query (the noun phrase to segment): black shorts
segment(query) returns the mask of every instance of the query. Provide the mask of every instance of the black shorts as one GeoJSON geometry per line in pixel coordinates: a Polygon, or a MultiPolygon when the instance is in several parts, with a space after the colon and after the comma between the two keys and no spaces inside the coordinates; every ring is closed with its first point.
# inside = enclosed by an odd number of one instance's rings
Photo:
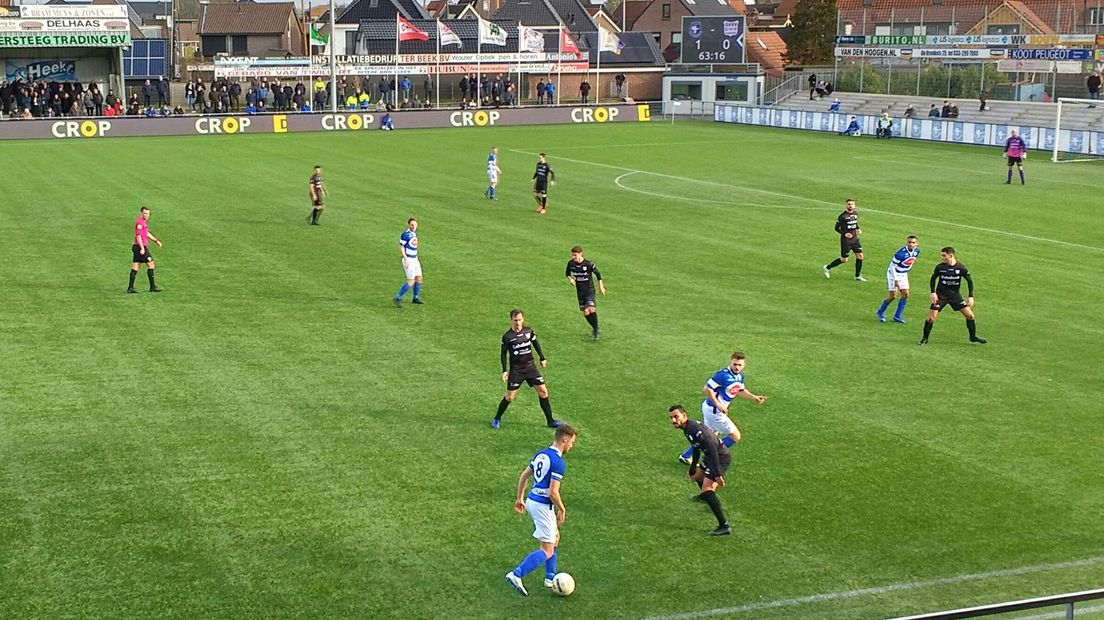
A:
{"type": "Polygon", "coordinates": [[[704,461],[699,463],[699,467],[703,472],[705,477],[712,480],[716,480],[725,474],[731,463],[731,454],[722,454],[719,459],[720,463],[720,470],[716,472],[711,471],[704,461]]]}
{"type": "Polygon", "coordinates": [[[148,263],[154,261],[148,246],[147,246],[144,254],[140,254],[140,246],[137,244],[132,244],[132,263],[148,263]]]}
{"type": "Polygon", "coordinates": [[[861,253],[862,251],[861,240],[856,236],[850,239],[846,238],[841,235],[840,240],[840,258],[847,258],[850,252],[861,253]]]}
{"type": "Polygon", "coordinates": [[[547,184],[536,183],[534,187],[534,193],[538,194],[542,196],[546,195],[548,190],[547,184]]]}
{"type": "Polygon", "coordinates": [[[577,291],[577,297],[580,310],[584,310],[588,307],[596,307],[595,294],[593,290],[585,292],[583,291],[577,291]]]}
{"type": "Polygon", "coordinates": [[[324,206],[324,199],[321,195],[317,198],[313,198],[311,199],[312,205],[317,207],[324,206]]]}
{"type": "Polygon", "coordinates": [[[934,304],[931,304],[930,309],[940,312],[946,307],[950,307],[956,311],[961,311],[962,309],[967,307],[967,302],[962,298],[960,294],[940,294],[938,297],[938,302],[934,304]]]}
{"type": "Polygon", "coordinates": [[[1010,156],[1007,158],[1008,162],[1008,166],[1018,165],[1016,164],[1022,165],[1023,157],[1012,157],[1010,156]]]}
{"type": "Polygon", "coordinates": [[[543,385],[545,381],[535,364],[527,368],[519,369],[510,368],[507,384],[507,389],[511,391],[519,389],[523,383],[527,383],[531,387],[538,385],[543,385]]]}

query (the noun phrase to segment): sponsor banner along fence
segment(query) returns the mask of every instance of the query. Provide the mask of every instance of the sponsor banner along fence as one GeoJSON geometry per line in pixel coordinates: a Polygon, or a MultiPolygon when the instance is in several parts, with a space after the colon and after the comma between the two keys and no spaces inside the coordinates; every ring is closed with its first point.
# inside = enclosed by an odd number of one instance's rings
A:
{"type": "MultiPolygon", "coordinates": [[[[1100,154],[1104,148],[1104,131],[1056,130],[1052,127],[1045,127],[967,122],[948,119],[915,118],[909,119],[894,117],[892,132],[895,137],[997,147],[1003,147],[1011,128],[1017,129],[1029,148],[1051,152],[1057,140],[1059,151],[1078,154],[1100,154]]],[[[715,109],[714,121],[719,122],[818,131],[842,132],[849,124],[851,115],[847,114],[770,108],[718,105],[715,109]]],[[[873,136],[878,118],[876,115],[854,115],[861,125],[863,134],[873,136]]]]}
{"type": "Polygon", "coordinates": [[[1100,44],[1100,35],[1090,34],[1056,34],[1052,35],[840,35],[835,37],[836,44],[886,46],[949,46],[972,45],[1007,46],[1046,46],[1076,44],[1083,45],[1100,44]]]}
{"type": "Polygon", "coordinates": [[[1022,60],[1051,60],[1078,61],[1093,60],[1095,51],[1090,48],[1053,48],[1049,49],[1019,48],[1010,49],[998,48],[912,48],[890,47],[835,47],[834,51],[835,57],[897,58],[908,59],[912,58],[939,59],[959,61],[989,61],[1005,59],[1022,60]]]}
{"type": "MultiPolygon", "coordinates": [[[[439,69],[441,74],[472,74],[480,71],[484,74],[527,72],[532,73],[554,73],[560,70],[567,72],[582,72],[588,70],[587,62],[576,63],[568,63],[474,64],[411,65],[399,65],[397,69],[395,65],[336,65],[337,76],[392,76],[396,74],[421,75],[437,74],[439,69]]],[[[240,79],[260,76],[290,78],[301,76],[326,77],[330,75],[329,65],[295,66],[281,66],[219,65],[215,64],[212,68],[215,77],[240,79]]]]}
{"type": "MultiPolygon", "coordinates": [[[[181,116],[161,118],[130,117],[83,119],[10,120],[0,123],[0,139],[137,137],[141,136],[279,134],[324,131],[350,131],[379,130],[383,113],[371,112],[335,113],[205,116],[181,116]]],[[[412,128],[476,128],[511,125],[631,122],[645,122],[650,120],[650,108],[646,105],[592,107],[434,111],[398,111],[389,113],[397,131],[412,128]]]]}

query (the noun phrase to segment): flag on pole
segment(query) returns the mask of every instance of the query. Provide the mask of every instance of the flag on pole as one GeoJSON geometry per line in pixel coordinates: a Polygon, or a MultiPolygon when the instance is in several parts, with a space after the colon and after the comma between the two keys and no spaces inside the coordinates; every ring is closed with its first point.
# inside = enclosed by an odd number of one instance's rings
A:
{"type": "Polygon", "coordinates": [[[316,27],[312,24],[310,31],[310,42],[312,45],[323,46],[328,45],[329,37],[328,35],[318,31],[316,27]]]}
{"type": "Polygon", "coordinates": [[[599,42],[599,52],[612,52],[619,55],[624,46],[620,39],[612,30],[607,30],[600,25],[598,26],[599,42]]]}
{"type": "Polygon", "coordinates": [[[428,33],[419,29],[400,15],[397,15],[398,23],[398,41],[408,41],[413,40],[428,41],[430,37],[428,33]]]}
{"type": "Polygon", "coordinates": [[[518,38],[519,42],[519,51],[526,51],[539,53],[544,51],[544,37],[542,33],[534,29],[519,24],[518,38]]]}
{"type": "Polygon", "coordinates": [[[506,46],[507,32],[501,28],[498,24],[478,18],[479,24],[479,45],[486,45],[506,46]]]}
{"type": "Polygon", "coordinates": [[[579,57],[581,53],[578,46],[566,28],[560,27],[560,53],[570,53],[579,57]]]}
{"type": "Polygon", "coordinates": [[[438,37],[441,46],[456,45],[462,48],[462,40],[451,28],[439,21],[437,21],[438,31],[438,37]]]}

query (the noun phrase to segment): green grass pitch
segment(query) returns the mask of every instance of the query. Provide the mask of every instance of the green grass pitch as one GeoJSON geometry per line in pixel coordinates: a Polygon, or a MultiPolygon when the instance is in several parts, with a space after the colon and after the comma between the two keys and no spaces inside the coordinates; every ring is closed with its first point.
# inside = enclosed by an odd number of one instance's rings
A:
{"type": "Polygon", "coordinates": [[[716,610],[733,618],[867,618],[1100,587],[1104,572],[1104,381],[1100,380],[1104,265],[1098,164],[1055,165],[1034,151],[1026,164],[1028,185],[1006,186],[999,150],[699,123],[645,124],[7,143],[0,217],[3,317],[0,334],[0,617],[291,618],[641,618],[716,610]],[[511,512],[516,475],[550,439],[532,390],[522,390],[497,433],[487,426],[501,395],[498,342],[513,306],[524,308],[550,359],[546,374],[555,413],[581,429],[563,487],[568,511],[558,564],[579,582],[572,598],[556,599],[531,574],[529,598],[517,597],[501,576],[534,547],[530,521],[511,512]],[[675,459],[684,442],[664,417],[668,404],[681,401],[696,413],[704,381],[737,349],[748,353],[748,386],[770,398],[761,408],[742,400],[732,410],[745,435],[720,498],[736,532],[723,540],[704,536],[714,525],[675,459]],[[971,347],[961,315],[945,311],[926,348],[918,348],[928,279],[942,245],[954,245],[976,278],[978,330],[991,344],[971,347]],[[922,250],[904,326],[875,321],[889,258],[909,234],[918,234],[922,250]],[[610,294],[598,300],[603,339],[593,343],[562,270],[575,243],[602,269],[610,294]],[[139,205],[150,205],[161,294],[125,295],[131,228],[139,205]],[[396,243],[408,216],[418,216],[427,305],[395,309],[389,302],[402,280],[396,243]],[[866,255],[863,285],[843,265],[826,281],[819,270],[839,251],[833,221],[848,196],[858,200],[866,255]],[[537,151],[546,152],[557,175],[546,216],[538,216],[528,190],[537,151]],[[321,164],[331,193],[322,227],[307,227],[307,177],[321,164]],[[497,202],[483,200],[485,156],[497,144],[503,175],[497,202]]]}

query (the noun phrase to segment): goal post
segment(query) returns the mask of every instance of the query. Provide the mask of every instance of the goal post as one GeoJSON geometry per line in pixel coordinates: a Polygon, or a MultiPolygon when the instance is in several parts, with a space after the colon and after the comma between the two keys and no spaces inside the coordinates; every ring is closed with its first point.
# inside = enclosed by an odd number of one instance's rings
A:
{"type": "Polygon", "coordinates": [[[1104,161],[1104,101],[1098,100],[1061,97],[1057,99],[1051,161],[1058,163],[1090,161],[1104,161]]]}

